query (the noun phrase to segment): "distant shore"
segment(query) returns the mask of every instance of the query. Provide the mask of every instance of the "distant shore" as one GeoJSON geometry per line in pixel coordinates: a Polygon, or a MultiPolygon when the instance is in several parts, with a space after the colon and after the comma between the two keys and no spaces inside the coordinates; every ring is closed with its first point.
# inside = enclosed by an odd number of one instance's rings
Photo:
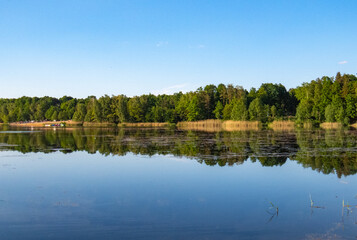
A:
{"type": "MultiPolygon", "coordinates": [[[[343,128],[343,124],[336,122],[325,122],[315,126],[308,122],[300,124],[298,127],[295,121],[287,120],[274,121],[265,125],[258,121],[235,121],[229,120],[225,121],[221,120],[215,120],[207,120],[188,122],[169,123],[165,122],[150,122],[128,123],[121,123],[117,124],[108,122],[81,122],[69,120],[65,121],[32,121],[24,122],[0,123],[0,125],[7,125],[17,127],[110,127],[131,128],[135,127],[144,128],[163,128],[176,127],[182,130],[192,130],[216,132],[217,131],[233,131],[256,130],[266,129],[281,130],[292,130],[296,128],[317,128],[319,127],[323,129],[339,129],[343,128]]],[[[349,125],[349,127],[357,128],[357,123],[349,125]]]]}
{"type": "Polygon", "coordinates": [[[176,125],[172,123],[160,122],[151,122],[129,123],[121,123],[117,124],[108,122],[81,122],[69,120],[65,121],[36,121],[20,122],[4,123],[0,123],[0,124],[12,126],[17,127],[117,127],[153,127],[162,128],[175,126],[176,125]]]}
{"type": "Polygon", "coordinates": [[[82,126],[83,123],[70,120],[66,120],[68,121],[36,121],[20,122],[16,122],[8,123],[9,126],[26,127],[48,127],[61,126],[61,124],[64,126],[82,126]]]}

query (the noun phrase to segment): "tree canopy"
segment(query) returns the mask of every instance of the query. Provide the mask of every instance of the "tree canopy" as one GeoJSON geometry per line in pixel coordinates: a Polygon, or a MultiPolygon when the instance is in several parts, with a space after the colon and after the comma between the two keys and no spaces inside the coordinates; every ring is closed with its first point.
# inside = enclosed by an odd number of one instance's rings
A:
{"type": "Polygon", "coordinates": [[[83,100],[67,96],[58,99],[51,97],[23,97],[15,99],[0,99],[0,122],[4,123],[21,121],[66,120],[119,123],[128,122],[168,122],[191,121],[210,119],[239,120],[258,120],[263,122],[290,117],[296,117],[297,121],[312,121],[317,123],[337,121],[346,124],[357,121],[357,76],[337,73],[335,77],[322,77],[293,89],[288,90],[281,84],[265,83],[261,85],[259,89],[252,88],[249,91],[240,86],[219,84],[218,86],[211,84],[193,91],[186,93],[181,92],[170,95],[157,95],[147,94],[139,96],[129,97],[123,95],[111,96],[105,95],[98,99],[94,96],[89,96],[83,100]]]}

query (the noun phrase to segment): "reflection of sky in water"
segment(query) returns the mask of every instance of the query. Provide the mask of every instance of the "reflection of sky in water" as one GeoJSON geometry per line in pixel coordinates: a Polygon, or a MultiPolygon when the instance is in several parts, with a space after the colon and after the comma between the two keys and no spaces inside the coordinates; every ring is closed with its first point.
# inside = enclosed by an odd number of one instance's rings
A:
{"type": "Polygon", "coordinates": [[[149,157],[130,154],[121,157],[79,152],[68,154],[57,152],[49,154],[37,153],[18,154],[18,152],[6,151],[0,153],[0,239],[7,239],[190,239],[324,239],[353,238],[357,236],[357,209],[345,210],[342,219],[342,199],[351,204],[357,204],[357,187],[356,175],[338,179],[334,174],[327,175],[305,168],[293,161],[289,161],[281,167],[262,167],[259,162],[253,163],[248,161],[241,165],[232,167],[207,166],[183,157],[179,158],[170,155],[149,157]],[[272,217],[268,212],[270,205],[270,201],[279,208],[279,215],[272,217]],[[310,209],[310,192],[315,205],[326,209],[310,209]]]}

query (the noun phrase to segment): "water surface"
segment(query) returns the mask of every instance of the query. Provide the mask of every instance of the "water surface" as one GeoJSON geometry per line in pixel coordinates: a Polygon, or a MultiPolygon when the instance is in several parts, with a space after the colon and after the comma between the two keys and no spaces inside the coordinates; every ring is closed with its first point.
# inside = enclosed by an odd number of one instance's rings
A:
{"type": "Polygon", "coordinates": [[[142,129],[57,129],[29,129],[3,129],[0,134],[0,239],[355,239],[357,235],[357,180],[355,175],[357,168],[357,151],[356,132],[347,130],[333,131],[309,131],[277,132],[271,131],[223,132],[211,133],[187,131],[142,129]]]}

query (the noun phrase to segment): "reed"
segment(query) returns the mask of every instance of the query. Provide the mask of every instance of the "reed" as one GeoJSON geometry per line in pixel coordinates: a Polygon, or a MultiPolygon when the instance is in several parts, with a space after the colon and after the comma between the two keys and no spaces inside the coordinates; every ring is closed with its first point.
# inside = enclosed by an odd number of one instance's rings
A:
{"type": "Polygon", "coordinates": [[[302,126],[303,126],[304,129],[312,129],[314,126],[315,125],[311,122],[303,122],[302,126]]]}
{"type": "Polygon", "coordinates": [[[189,130],[195,130],[200,131],[213,132],[222,131],[222,122],[221,120],[209,119],[211,120],[206,120],[190,122],[181,122],[177,123],[177,127],[178,129],[189,130]]]}
{"type": "Polygon", "coordinates": [[[121,127],[149,127],[162,128],[166,128],[171,126],[171,124],[166,122],[142,122],[138,123],[120,123],[116,126],[121,127]]]}
{"type": "Polygon", "coordinates": [[[271,222],[274,218],[276,216],[278,216],[279,212],[279,208],[276,206],[271,202],[268,203],[271,205],[268,210],[266,210],[267,213],[271,215],[272,216],[268,219],[267,223],[271,222]]]}
{"type": "Polygon", "coordinates": [[[115,123],[103,122],[84,122],[83,125],[85,127],[114,127],[116,126],[115,123]]]}
{"type": "Polygon", "coordinates": [[[83,123],[82,122],[78,122],[70,120],[66,121],[50,121],[32,122],[15,122],[9,123],[10,126],[23,127],[43,127],[47,125],[57,124],[64,123],[65,123],[65,126],[82,126],[83,123]]]}
{"type": "Polygon", "coordinates": [[[311,194],[309,194],[310,200],[310,207],[313,208],[319,208],[323,209],[326,207],[321,206],[317,206],[315,205],[313,200],[311,194]]]}
{"type": "Polygon", "coordinates": [[[274,130],[294,130],[295,128],[295,122],[290,120],[280,121],[276,121],[276,120],[268,124],[268,127],[274,130]]]}
{"type": "Polygon", "coordinates": [[[260,130],[262,126],[261,122],[257,121],[235,121],[229,120],[223,122],[223,126],[222,126],[225,131],[243,131],[256,130],[260,130]]]}
{"type": "Polygon", "coordinates": [[[231,121],[233,120],[223,121],[215,119],[209,119],[211,120],[206,120],[191,122],[179,122],[177,125],[178,129],[189,130],[193,130],[210,132],[225,131],[242,131],[257,130],[261,129],[261,123],[258,121],[231,121]]]}
{"type": "Polygon", "coordinates": [[[321,123],[320,126],[323,129],[339,129],[343,127],[343,125],[341,123],[337,122],[323,122],[325,123],[321,123]]]}

